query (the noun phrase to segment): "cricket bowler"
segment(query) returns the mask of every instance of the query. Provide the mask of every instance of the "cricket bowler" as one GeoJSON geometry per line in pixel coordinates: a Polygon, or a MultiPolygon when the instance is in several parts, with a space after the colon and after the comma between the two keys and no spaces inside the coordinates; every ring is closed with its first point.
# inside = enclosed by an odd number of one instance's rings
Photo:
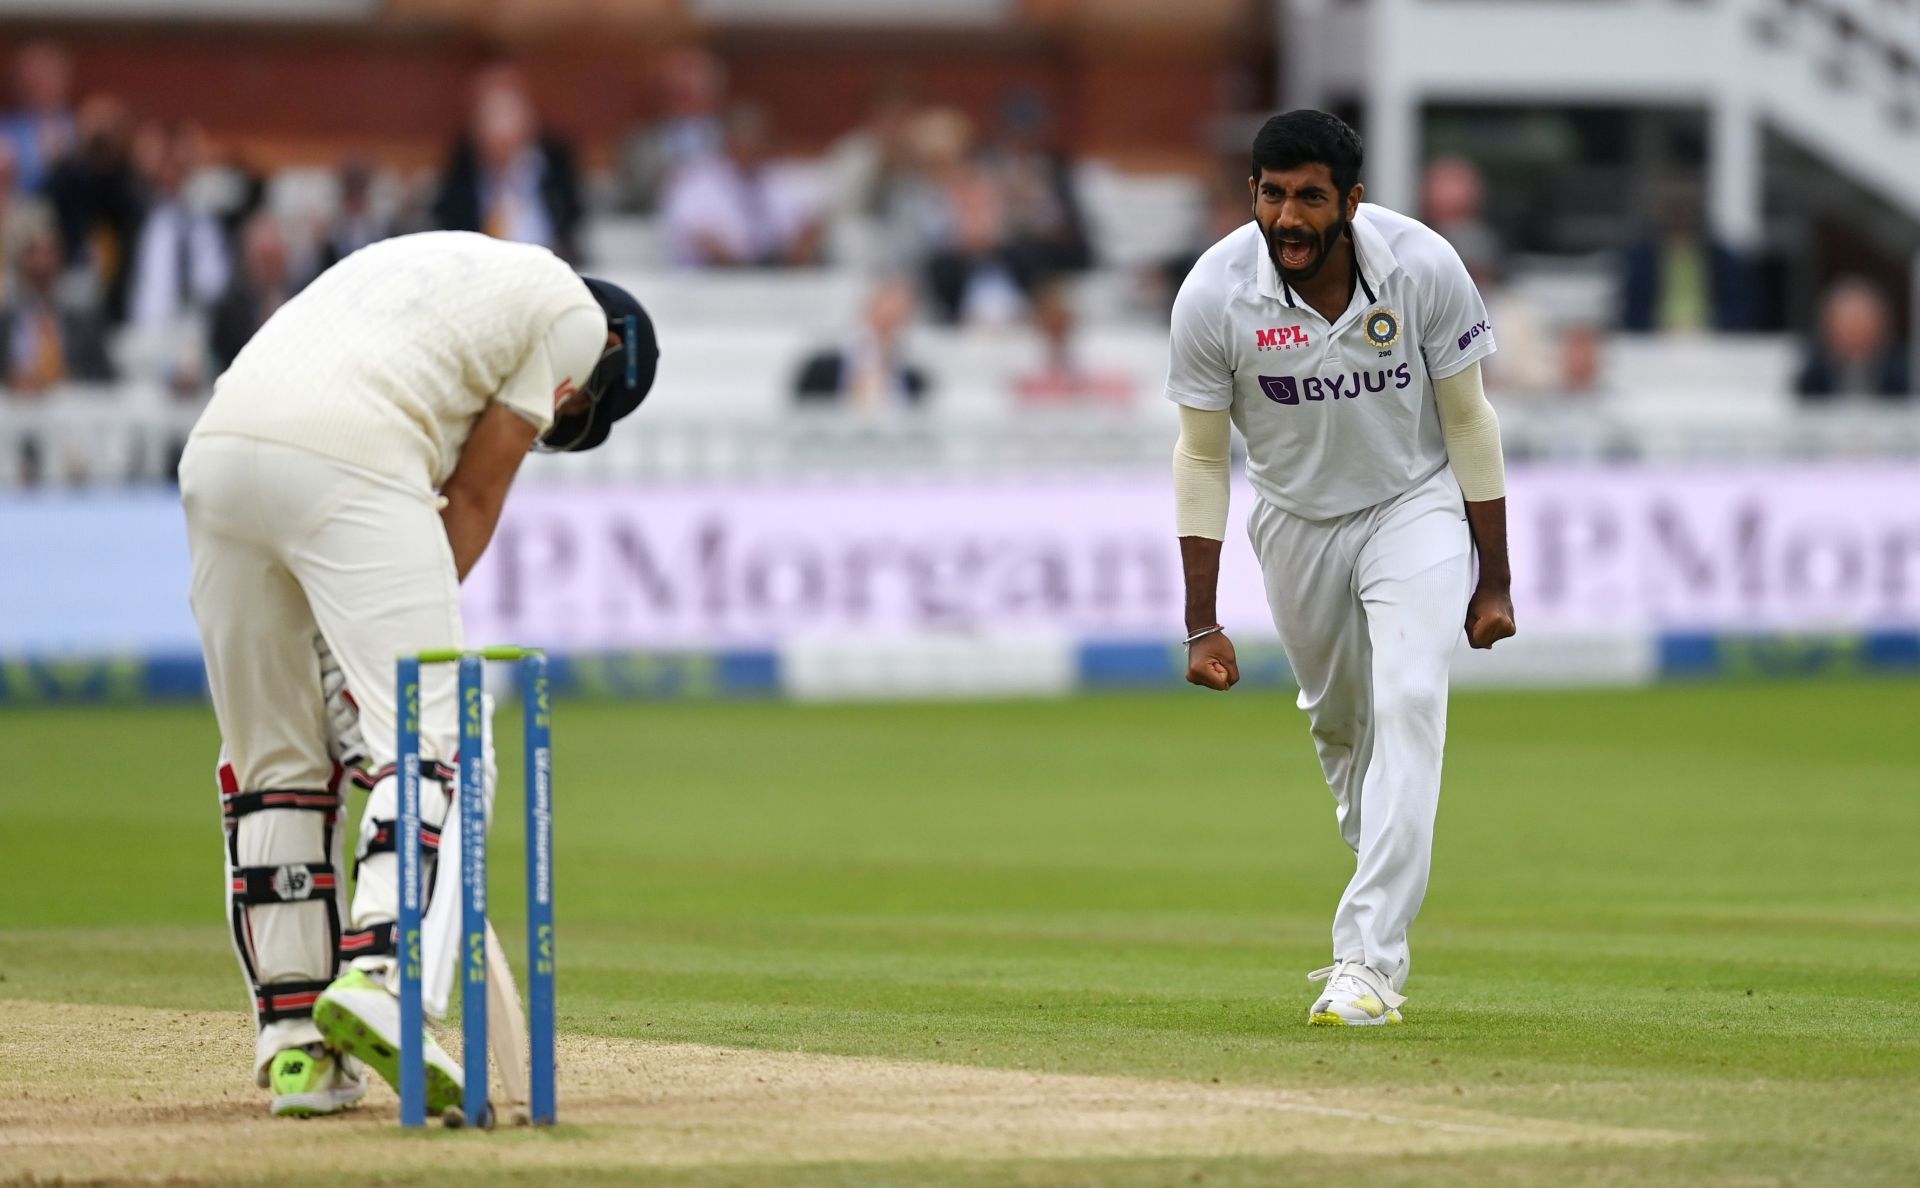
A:
{"type": "Polygon", "coordinates": [[[1331,965],[1308,976],[1326,983],[1307,1015],[1311,1025],[1398,1025],[1410,963],[1408,933],[1426,892],[1441,779],[1450,660],[1463,626],[1470,645],[1484,649],[1515,633],[1506,538],[1504,462],[1496,415],[1484,396],[1479,363],[1496,349],[1484,304],[1455,251],[1440,235],[1412,218],[1363,201],[1361,140],[1347,124],[1325,112],[1301,109],[1268,119],[1253,141],[1250,182],[1253,219],[1208,249],[1182,284],[1172,315],[1168,397],[1180,406],[1180,435],[1174,458],[1177,530],[1185,575],[1188,681],[1224,692],[1239,680],[1235,651],[1215,612],[1220,555],[1228,517],[1230,423],[1244,438],[1254,502],[1248,525],[1272,612],[1333,798],[1340,832],[1358,862],[1333,916],[1331,965]]]}
{"type": "MultiPolygon", "coordinates": [[[[363,1097],[362,1061],[398,1084],[399,1010],[394,991],[397,900],[395,659],[404,653],[462,647],[459,584],[488,547],[510,485],[528,452],[593,449],[648,393],[658,358],[651,322],[635,298],[609,282],[581,277],[548,250],[467,233],[435,232],[391,238],[352,253],[275,311],[222,376],[185,449],[179,473],[192,557],[191,599],[224,748],[220,774],[230,926],[258,1024],[254,1074],[277,1117],[336,1113],[363,1097]],[[341,838],[343,762],[365,763],[370,790],[349,898],[341,838]]],[[[427,882],[453,794],[457,742],[455,673],[443,665],[422,677],[422,814],[427,882]]],[[[460,1068],[428,1037],[429,1108],[438,1113],[459,1100],[460,1068]]],[[[458,891],[457,873],[445,871],[437,884],[458,891]]]]}

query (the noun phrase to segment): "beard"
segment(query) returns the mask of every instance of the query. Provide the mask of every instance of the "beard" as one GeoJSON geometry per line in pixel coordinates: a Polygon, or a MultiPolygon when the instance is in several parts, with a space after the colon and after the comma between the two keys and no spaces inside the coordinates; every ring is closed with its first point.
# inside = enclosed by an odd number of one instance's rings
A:
{"type": "Polygon", "coordinates": [[[1316,276],[1329,259],[1333,250],[1347,232],[1349,221],[1343,214],[1322,234],[1317,236],[1305,231],[1282,233],[1277,227],[1266,235],[1269,254],[1279,275],[1290,285],[1296,287],[1316,276]],[[1288,268],[1282,261],[1280,249],[1283,244],[1308,245],[1315,251],[1308,263],[1302,268],[1288,268]]]}

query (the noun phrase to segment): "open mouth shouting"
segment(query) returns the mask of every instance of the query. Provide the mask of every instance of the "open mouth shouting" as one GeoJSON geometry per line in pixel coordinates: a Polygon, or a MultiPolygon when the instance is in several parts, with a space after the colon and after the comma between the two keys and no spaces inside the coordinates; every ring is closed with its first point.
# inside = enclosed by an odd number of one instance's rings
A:
{"type": "Polygon", "coordinates": [[[1311,227],[1273,228],[1269,233],[1269,246],[1272,259],[1283,278],[1293,285],[1309,281],[1321,271],[1344,231],[1345,221],[1341,219],[1324,233],[1316,234],[1311,227]]]}
{"type": "Polygon", "coordinates": [[[1291,273],[1303,273],[1311,268],[1319,254],[1318,245],[1310,238],[1280,238],[1277,234],[1273,240],[1277,263],[1285,271],[1291,273]]]}

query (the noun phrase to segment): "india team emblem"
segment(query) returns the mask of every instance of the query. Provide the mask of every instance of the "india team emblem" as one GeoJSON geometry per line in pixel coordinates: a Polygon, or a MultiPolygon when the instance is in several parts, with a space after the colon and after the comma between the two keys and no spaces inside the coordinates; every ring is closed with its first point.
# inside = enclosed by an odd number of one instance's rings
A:
{"type": "Polygon", "coordinates": [[[1390,309],[1380,308],[1367,314],[1363,324],[1364,333],[1370,344],[1383,351],[1390,349],[1397,341],[1400,329],[1396,315],[1390,309]]]}

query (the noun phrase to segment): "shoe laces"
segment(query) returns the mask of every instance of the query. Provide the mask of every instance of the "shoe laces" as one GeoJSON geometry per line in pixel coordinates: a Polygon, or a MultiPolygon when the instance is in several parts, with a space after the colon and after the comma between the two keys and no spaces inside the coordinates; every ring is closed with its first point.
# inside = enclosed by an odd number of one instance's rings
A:
{"type": "Polygon", "coordinates": [[[1309,982],[1328,981],[1328,989],[1362,994],[1374,991],[1373,982],[1362,971],[1371,972],[1363,963],[1344,960],[1311,972],[1307,975],[1309,982]],[[1353,984],[1340,986],[1342,979],[1349,979],[1353,984]]]}

